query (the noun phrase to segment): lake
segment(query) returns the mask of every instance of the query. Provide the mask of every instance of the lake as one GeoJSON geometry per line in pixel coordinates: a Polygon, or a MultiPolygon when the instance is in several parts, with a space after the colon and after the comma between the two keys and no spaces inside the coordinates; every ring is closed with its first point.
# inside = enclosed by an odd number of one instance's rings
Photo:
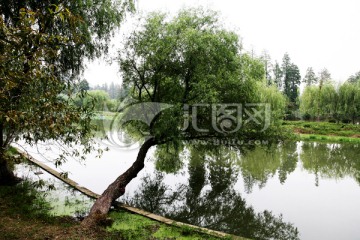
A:
{"type": "MultiPolygon", "coordinates": [[[[294,234],[294,229],[299,230],[299,239],[359,239],[360,229],[358,225],[360,221],[360,157],[359,159],[360,148],[359,144],[330,144],[310,142],[293,142],[271,147],[258,146],[254,150],[239,152],[223,148],[211,150],[200,146],[188,146],[178,155],[165,148],[158,152],[153,148],[149,151],[144,170],[127,186],[125,195],[120,200],[149,211],[181,221],[239,235],[261,239],[262,238],[290,239],[294,234]]],[[[109,151],[104,152],[101,158],[96,158],[96,154],[90,154],[84,163],[70,160],[60,167],[59,171],[67,171],[73,180],[99,194],[120,174],[130,166],[135,159],[138,151],[136,144],[128,148],[102,142],[103,146],[109,147],[109,151]]],[[[36,158],[53,167],[52,159],[57,151],[55,144],[46,143],[37,147],[27,148],[30,154],[36,158]]]]}

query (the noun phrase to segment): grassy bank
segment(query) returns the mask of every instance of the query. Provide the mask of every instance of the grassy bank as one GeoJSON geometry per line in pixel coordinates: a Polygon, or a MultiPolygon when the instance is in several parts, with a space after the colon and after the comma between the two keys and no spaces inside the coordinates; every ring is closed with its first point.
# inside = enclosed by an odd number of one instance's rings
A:
{"type": "Polygon", "coordinates": [[[17,239],[100,239],[113,239],[110,234],[101,229],[86,230],[81,228],[79,224],[74,218],[65,216],[59,217],[54,217],[49,214],[50,204],[47,202],[42,194],[36,191],[34,185],[30,182],[23,182],[15,187],[0,186],[0,240],[17,239]]]}
{"type": "Polygon", "coordinates": [[[110,213],[110,217],[114,222],[112,226],[106,228],[100,227],[96,229],[84,229],[80,226],[80,222],[70,216],[65,216],[57,217],[49,215],[50,205],[45,199],[42,193],[37,192],[31,182],[24,182],[15,187],[8,187],[0,186],[0,240],[17,239],[90,239],[173,239],[221,239],[219,238],[199,233],[190,228],[170,226],[149,219],[123,210],[118,210],[110,213]]]}
{"type": "MultiPolygon", "coordinates": [[[[47,197],[53,194],[49,191],[56,191],[47,188],[47,186],[39,186],[38,182],[33,182],[30,180],[26,180],[14,187],[0,186],[0,240],[15,239],[100,239],[185,239],[220,239],[220,238],[197,232],[193,228],[185,227],[170,226],[133,213],[118,209],[110,213],[112,225],[108,226],[103,226],[96,229],[83,229],[77,219],[70,216],[54,216],[52,213],[52,205],[47,197]]],[[[58,194],[65,194],[63,192],[58,194]]]]}
{"type": "Polygon", "coordinates": [[[286,121],[282,124],[290,130],[295,133],[298,140],[309,141],[337,142],[341,143],[344,142],[356,143],[360,143],[360,125],[350,124],[335,123],[323,122],[318,122],[296,121],[286,121]]]}

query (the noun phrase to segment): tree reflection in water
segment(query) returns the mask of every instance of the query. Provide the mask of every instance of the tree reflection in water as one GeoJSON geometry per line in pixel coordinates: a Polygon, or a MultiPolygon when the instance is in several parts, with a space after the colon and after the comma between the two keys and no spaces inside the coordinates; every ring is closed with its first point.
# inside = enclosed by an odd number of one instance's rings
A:
{"type": "MultiPolygon", "coordinates": [[[[188,153],[189,161],[187,166],[189,175],[188,184],[177,185],[176,189],[172,189],[163,182],[164,174],[158,171],[152,177],[149,175],[143,178],[141,187],[131,199],[125,199],[128,204],[180,221],[249,238],[258,239],[298,239],[298,230],[292,224],[284,222],[281,216],[274,216],[271,212],[267,211],[260,213],[256,213],[253,208],[247,205],[245,201],[241,196],[234,188],[240,169],[244,165],[239,164],[239,156],[237,152],[233,151],[229,151],[224,148],[218,148],[211,150],[192,147],[188,149],[188,153]]],[[[169,157],[173,156],[174,150],[170,148],[169,151],[160,150],[157,154],[157,159],[164,158],[160,161],[167,162],[169,157]],[[160,152],[168,152],[164,155],[160,152]]],[[[166,165],[157,163],[156,165],[164,167],[166,165]]],[[[170,171],[174,166],[170,165],[170,171]]]]}
{"type": "Polygon", "coordinates": [[[319,177],[330,179],[341,179],[345,177],[349,177],[355,179],[360,186],[360,158],[358,157],[360,150],[360,144],[327,144],[311,142],[305,142],[302,146],[302,150],[300,156],[304,169],[311,173],[315,174],[315,183],[318,187],[319,183],[319,177]]]}
{"type": "Polygon", "coordinates": [[[240,176],[244,180],[245,192],[251,192],[254,186],[264,187],[269,179],[277,177],[281,184],[285,183],[289,175],[297,169],[314,175],[314,183],[317,187],[322,179],[341,179],[345,177],[354,178],[360,185],[360,159],[358,155],[360,148],[360,144],[332,144],[308,142],[292,142],[269,148],[263,148],[259,147],[253,150],[243,150],[242,155],[235,151],[230,151],[226,148],[218,147],[210,150],[204,146],[183,148],[178,146],[165,146],[157,150],[155,157],[157,170],[156,174],[142,178],[142,186],[132,199],[127,199],[128,203],[152,212],[180,221],[255,239],[298,239],[298,232],[294,225],[284,222],[281,216],[274,216],[269,210],[257,214],[252,207],[248,206],[234,186],[240,176]],[[177,185],[175,189],[165,184],[163,180],[165,175],[160,172],[176,172],[184,166],[180,164],[182,158],[188,158],[184,165],[187,169],[189,176],[186,184],[177,185]]]}
{"type": "Polygon", "coordinates": [[[288,175],[296,169],[298,159],[297,144],[296,142],[289,142],[285,144],[280,144],[276,147],[264,148],[259,147],[253,150],[249,151],[245,151],[241,158],[239,160],[239,164],[245,187],[245,192],[250,193],[255,185],[259,187],[259,188],[263,188],[268,180],[273,177],[278,173],[279,180],[283,184],[286,180],[288,175]]]}
{"type": "Polygon", "coordinates": [[[264,187],[269,179],[277,176],[282,184],[286,181],[287,177],[297,168],[299,162],[302,167],[307,173],[314,174],[314,184],[318,186],[320,177],[326,179],[341,179],[345,177],[349,177],[355,179],[360,185],[360,159],[358,155],[360,151],[360,144],[335,144],[311,142],[290,142],[270,149],[259,148],[247,153],[239,159],[240,170],[243,177],[246,192],[251,192],[253,187],[257,186],[260,188],[264,187]]]}

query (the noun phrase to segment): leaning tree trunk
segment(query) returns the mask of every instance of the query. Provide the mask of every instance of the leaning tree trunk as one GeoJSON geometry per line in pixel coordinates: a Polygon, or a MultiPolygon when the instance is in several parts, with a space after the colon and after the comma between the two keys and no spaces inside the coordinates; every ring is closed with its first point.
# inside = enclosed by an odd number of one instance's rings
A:
{"type": "Polygon", "coordinates": [[[88,216],[82,221],[82,225],[88,227],[94,226],[106,216],[113,202],[118,198],[124,194],[125,188],[130,181],[137,176],[137,175],[144,167],[144,163],[146,155],[148,151],[152,146],[156,145],[156,142],[154,138],[149,138],[141,147],[138,153],[136,160],[128,170],[121,175],[111,184],[108,187],[96,201],[92,207],[88,216]]]}

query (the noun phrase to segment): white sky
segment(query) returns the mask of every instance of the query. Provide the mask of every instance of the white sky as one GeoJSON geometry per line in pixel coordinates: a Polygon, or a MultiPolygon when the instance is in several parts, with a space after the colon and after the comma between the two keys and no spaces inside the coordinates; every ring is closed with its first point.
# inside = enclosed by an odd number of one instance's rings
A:
{"type": "MultiPolygon", "coordinates": [[[[253,48],[258,55],[264,50],[267,50],[271,57],[273,63],[276,59],[280,63],[285,52],[289,53],[291,60],[300,68],[302,78],[307,68],[311,66],[317,72],[326,67],[331,73],[334,81],[344,81],[351,75],[360,70],[360,1],[354,0],[253,0],[137,0],[137,11],[142,12],[147,12],[158,10],[174,13],[183,7],[202,6],[219,11],[223,22],[232,29],[236,30],[242,39],[245,50],[249,51],[253,48]]],[[[101,60],[90,64],[84,76],[92,85],[114,82],[122,82],[117,71],[117,65],[107,66],[101,60]]],[[[118,43],[122,39],[118,37],[113,41],[118,43]]],[[[122,31],[128,28],[123,26],[122,31]]]]}

